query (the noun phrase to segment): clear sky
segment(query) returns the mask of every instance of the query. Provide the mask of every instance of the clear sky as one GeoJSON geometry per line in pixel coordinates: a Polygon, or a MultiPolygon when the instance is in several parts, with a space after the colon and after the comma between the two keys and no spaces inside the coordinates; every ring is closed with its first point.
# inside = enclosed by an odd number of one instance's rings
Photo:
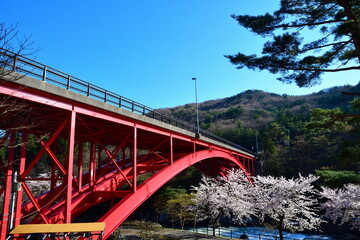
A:
{"type": "Polygon", "coordinates": [[[31,35],[35,45],[42,49],[37,54],[36,60],[47,65],[114,92],[153,108],[171,107],[195,102],[195,91],[193,77],[197,78],[199,102],[232,96],[249,89],[258,89],[279,94],[300,95],[311,93],[333,86],[358,83],[360,79],[358,71],[337,74],[325,75],[322,84],[311,88],[299,88],[295,85],[284,84],[276,80],[277,76],[266,72],[258,72],[245,69],[238,70],[223,55],[243,52],[248,54],[261,52],[264,40],[239,26],[229,15],[234,14],[250,14],[255,15],[274,11],[281,0],[254,0],[250,1],[234,0],[61,0],[54,1],[36,0],[1,0],[1,10],[0,21],[5,22],[8,26],[18,24],[18,29],[21,35],[31,35]]]}

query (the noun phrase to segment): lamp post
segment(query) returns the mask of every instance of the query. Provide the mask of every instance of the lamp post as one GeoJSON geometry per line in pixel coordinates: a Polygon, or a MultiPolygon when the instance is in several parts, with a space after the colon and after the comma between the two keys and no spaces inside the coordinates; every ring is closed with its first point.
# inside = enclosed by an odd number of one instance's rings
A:
{"type": "Polygon", "coordinates": [[[199,119],[198,103],[197,92],[197,79],[195,78],[193,78],[191,79],[195,81],[195,89],[196,105],[196,125],[197,129],[196,130],[195,137],[198,138],[200,137],[199,119]]]}

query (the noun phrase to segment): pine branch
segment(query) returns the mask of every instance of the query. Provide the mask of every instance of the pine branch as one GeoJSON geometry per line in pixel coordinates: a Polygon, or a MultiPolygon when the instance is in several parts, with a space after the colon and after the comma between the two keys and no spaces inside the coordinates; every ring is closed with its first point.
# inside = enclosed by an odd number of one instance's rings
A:
{"type": "Polygon", "coordinates": [[[349,95],[354,96],[360,96],[360,93],[348,92],[340,91],[341,94],[349,95]]]}
{"type": "Polygon", "coordinates": [[[306,48],[308,49],[304,49],[300,51],[299,52],[299,53],[303,53],[309,51],[317,49],[324,48],[332,46],[335,46],[341,44],[346,44],[346,45],[352,42],[352,39],[351,39],[347,41],[345,41],[334,43],[327,44],[320,46],[312,47],[306,48]]]}
{"type": "Polygon", "coordinates": [[[287,70],[300,71],[320,72],[338,72],[352,70],[360,70],[360,66],[349,67],[345,68],[328,69],[324,69],[316,68],[318,69],[310,68],[300,68],[292,67],[282,66],[272,65],[268,64],[269,67],[278,68],[287,70]]]}
{"type": "Polygon", "coordinates": [[[312,23],[296,24],[293,25],[289,24],[285,24],[269,27],[273,29],[284,28],[297,28],[309,26],[317,26],[326,24],[335,23],[345,22],[345,20],[328,20],[330,21],[316,22],[312,23]]]}

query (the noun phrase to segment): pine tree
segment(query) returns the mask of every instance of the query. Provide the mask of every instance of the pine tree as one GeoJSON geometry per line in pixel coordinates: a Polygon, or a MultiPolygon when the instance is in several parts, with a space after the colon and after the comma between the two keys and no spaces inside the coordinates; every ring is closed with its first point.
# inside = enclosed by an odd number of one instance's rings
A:
{"type": "Polygon", "coordinates": [[[278,80],[288,83],[295,82],[299,87],[310,86],[319,82],[323,72],[336,72],[352,70],[360,70],[360,0],[281,0],[280,9],[271,14],[267,13],[263,15],[256,16],[242,15],[231,15],[242,26],[263,37],[270,37],[274,38],[263,45],[262,56],[252,55],[246,55],[242,53],[225,56],[239,69],[246,67],[253,70],[267,70],[271,73],[279,73],[282,75],[278,80]],[[306,36],[307,28],[311,31],[318,31],[321,35],[315,40],[310,40],[309,36],[306,36]]]}

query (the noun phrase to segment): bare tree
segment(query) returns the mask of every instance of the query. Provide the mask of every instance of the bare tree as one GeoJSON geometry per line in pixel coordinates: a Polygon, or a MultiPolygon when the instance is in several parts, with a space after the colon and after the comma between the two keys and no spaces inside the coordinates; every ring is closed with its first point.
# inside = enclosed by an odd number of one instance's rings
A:
{"type": "MultiPolygon", "coordinates": [[[[18,142],[10,141],[11,138],[16,139],[15,137],[18,133],[31,128],[35,125],[29,117],[32,110],[26,102],[8,95],[0,93],[0,210],[7,206],[3,206],[3,202],[5,195],[5,179],[7,176],[7,169],[12,166],[13,163],[17,162],[17,159],[13,159],[11,163],[7,159],[6,152],[10,149],[25,143],[18,140],[18,142]]],[[[16,60],[19,55],[30,57],[33,57],[39,49],[32,47],[33,43],[31,40],[31,36],[20,35],[17,29],[17,25],[7,26],[4,22],[0,22],[0,86],[4,86],[14,81],[17,81],[23,77],[25,73],[16,73],[16,60]]],[[[0,213],[0,221],[3,221],[2,213],[0,213]]]]}
{"type": "MultiPolygon", "coordinates": [[[[14,68],[17,55],[28,56],[34,56],[39,49],[32,47],[33,43],[30,36],[20,35],[17,29],[17,25],[13,26],[6,26],[5,22],[0,22],[0,83],[3,84],[8,81],[16,81],[23,77],[23,74],[17,74],[14,68]]],[[[10,96],[0,94],[0,149],[8,144],[8,137],[11,132],[17,132],[34,125],[28,121],[28,114],[31,110],[26,103],[18,99],[15,99],[10,96]]]]}
{"type": "Polygon", "coordinates": [[[32,47],[34,42],[31,39],[31,35],[22,35],[21,37],[17,29],[17,25],[13,26],[6,26],[5,22],[0,22],[0,53],[1,51],[0,58],[0,78],[8,74],[8,69],[9,71],[10,66],[13,66],[14,56],[21,55],[30,57],[34,55],[40,49],[32,47]]]}

